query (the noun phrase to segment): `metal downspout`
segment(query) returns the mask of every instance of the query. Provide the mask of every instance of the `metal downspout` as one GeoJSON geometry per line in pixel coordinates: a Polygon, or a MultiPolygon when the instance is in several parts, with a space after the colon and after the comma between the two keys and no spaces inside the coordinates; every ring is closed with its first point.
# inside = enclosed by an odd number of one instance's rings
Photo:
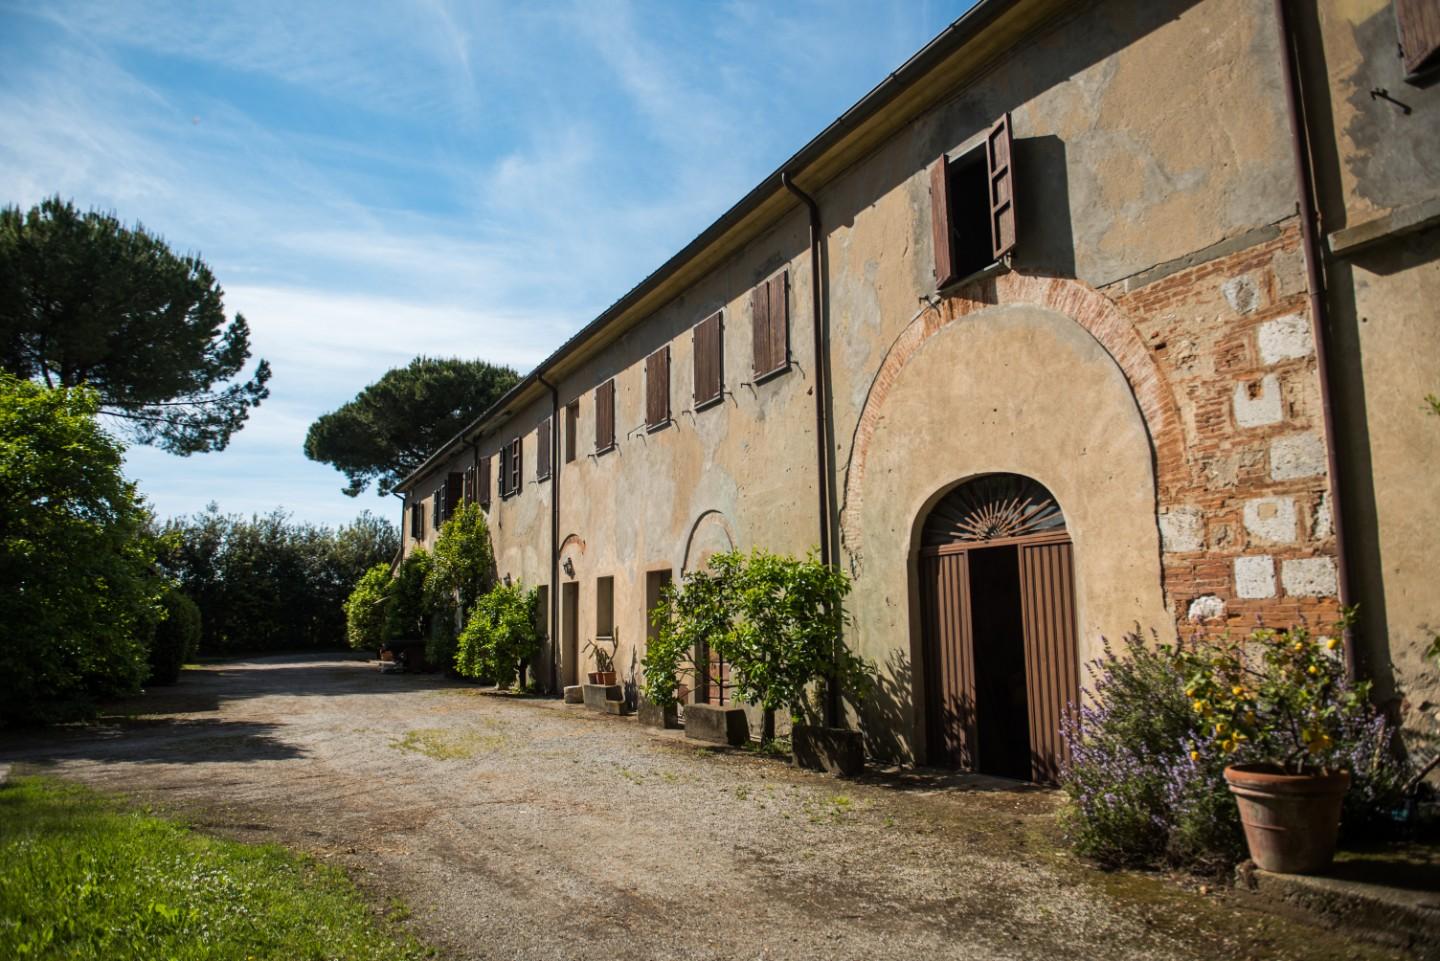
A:
{"type": "Polygon", "coordinates": [[[560,553],[559,540],[561,459],[559,455],[559,441],[560,435],[558,389],[537,372],[537,381],[549,390],[552,401],[552,411],[550,437],[551,451],[551,557],[550,612],[548,630],[551,652],[551,693],[559,692],[561,685],[561,666],[559,662],[559,613],[560,591],[559,575],[560,553]]]}
{"type": "MultiPolygon", "coordinates": [[[[1338,459],[1330,385],[1327,343],[1328,318],[1321,246],[1317,238],[1312,165],[1307,141],[1300,87],[1296,65],[1296,39],[1289,20],[1286,0],[1275,0],[1274,7],[1280,36],[1282,76],[1291,137],[1303,250],[1306,264],[1312,332],[1316,358],[1326,452],[1330,507],[1337,554],[1337,594],[1341,608],[1349,608],[1353,603],[1345,541],[1345,527],[1338,470],[1338,459]]],[[[1344,648],[1346,671],[1352,679],[1358,676],[1359,668],[1352,630],[1347,629],[1344,648]]]]}
{"type": "MultiPolygon", "coordinates": [[[[823,305],[821,262],[822,223],[818,205],[812,197],[793,183],[788,172],[781,171],[781,184],[807,207],[809,216],[809,231],[815,379],[816,437],[820,557],[823,564],[833,567],[831,492],[832,485],[830,432],[828,426],[829,367],[823,305]]],[[[837,684],[830,682],[827,686],[826,713],[828,726],[840,726],[840,694],[837,684]]]]}

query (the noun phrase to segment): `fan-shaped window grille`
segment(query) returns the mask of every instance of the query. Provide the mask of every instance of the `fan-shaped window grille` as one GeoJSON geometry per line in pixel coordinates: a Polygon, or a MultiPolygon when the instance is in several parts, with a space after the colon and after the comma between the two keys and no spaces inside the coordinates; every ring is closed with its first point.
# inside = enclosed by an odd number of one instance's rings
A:
{"type": "Polygon", "coordinates": [[[1066,527],[1064,516],[1058,504],[1048,490],[1033,479],[1018,474],[998,473],[979,477],[962,484],[948,494],[935,506],[926,520],[922,534],[923,546],[934,546],[1064,532],[1066,527]]]}

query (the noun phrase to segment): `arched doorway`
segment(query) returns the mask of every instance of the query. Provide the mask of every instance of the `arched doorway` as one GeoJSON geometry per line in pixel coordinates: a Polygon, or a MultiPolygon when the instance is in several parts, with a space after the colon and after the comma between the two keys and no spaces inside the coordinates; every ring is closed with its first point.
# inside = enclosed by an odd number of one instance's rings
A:
{"type": "Polygon", "coordinates": [[[1055,781],[1065,752],[1059,729],[1063,715],[1078,697],[1078,661],[1071,543],[1061,507],[1043,485],[1020,474],[996,473],[973,478],[946,494],[927,515],[922,528],[918,565],[925,663],[927,744],[931,764],[1027,780],[1055,781]]]}

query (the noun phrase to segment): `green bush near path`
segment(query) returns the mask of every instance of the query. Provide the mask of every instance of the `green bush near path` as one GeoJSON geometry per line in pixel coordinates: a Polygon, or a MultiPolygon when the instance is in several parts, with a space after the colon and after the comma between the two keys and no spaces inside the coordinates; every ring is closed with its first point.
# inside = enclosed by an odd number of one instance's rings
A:
{"type": "Polygon", "coordinates": [[[45,778],[23,777],[0,789],[0,958],[115,961],[162,959],[181,961],[348,959],[414,959],[432,954],[376,915],[341,872],[273,845],[254,846],[207,837],[179,823],[147,815],[86,789],[45,778]]]}

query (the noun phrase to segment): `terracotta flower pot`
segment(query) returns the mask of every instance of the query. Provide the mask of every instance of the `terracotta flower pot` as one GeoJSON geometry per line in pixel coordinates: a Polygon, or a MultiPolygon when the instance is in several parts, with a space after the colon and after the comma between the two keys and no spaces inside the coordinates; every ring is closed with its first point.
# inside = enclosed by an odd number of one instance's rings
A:
{"type": "Polygon", "coordinates": [[[1224,774],[1231,792],[1236,796],[1250,854],[1257,866],[1266,871],[1289,874],[1319,873],[1329,866],[1333,857],[1338,830],[1342,800],[1350,784],[1349,773],[1293,775],[1271,765],[1235,765],[1225,769],[1224,774]]]}
{"type": "Polygon", "coordinates": [[[596,679],[594,683],[602,685],[614,685],[616,682],[616,671],[599,671],[593,675],[596,679]]]}

